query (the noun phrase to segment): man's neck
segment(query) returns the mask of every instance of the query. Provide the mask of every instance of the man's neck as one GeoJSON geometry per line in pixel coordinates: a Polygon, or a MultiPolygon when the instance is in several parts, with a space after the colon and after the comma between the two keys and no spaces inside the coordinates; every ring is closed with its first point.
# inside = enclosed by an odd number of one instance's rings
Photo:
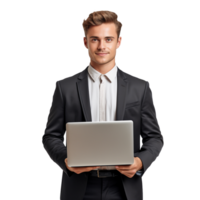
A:
{"type": "Polygon", "coordinates": [[[115,61],[113,62],[100,65],[95,63],[91,61],[90,64],[93,68],[102,74],[106,74],[108,72],[113,68],[114,68],[115,64],[115,61]]]}

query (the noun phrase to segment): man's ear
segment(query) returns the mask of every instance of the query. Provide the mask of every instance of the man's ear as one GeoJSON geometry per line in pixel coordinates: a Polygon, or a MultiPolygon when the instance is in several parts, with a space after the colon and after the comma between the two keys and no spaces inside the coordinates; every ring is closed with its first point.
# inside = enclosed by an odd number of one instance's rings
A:
{"type": "Polygon", "coordinates": [[[117,49],[121,44],[122,37],[119,37],[117,41],[117,49]]]}
{"type": "Polygon", "coordinates": [[[81,38],[83,48],[86,50],[87,46],[87,41],[85,37],[83,35],[81,38]]]}

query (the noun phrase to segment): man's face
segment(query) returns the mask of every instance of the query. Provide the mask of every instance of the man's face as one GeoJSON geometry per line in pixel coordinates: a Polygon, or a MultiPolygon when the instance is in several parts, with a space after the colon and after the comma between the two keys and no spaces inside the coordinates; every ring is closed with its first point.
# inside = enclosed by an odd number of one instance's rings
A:
{"type": "Polygon", "coordinates": [[[87,48],[88,48],[89,55],[91,59],[91,63],[95,63],[99,65],[101,65],[106,64],[114,60],[116,54],[116,50],[120,45],[121,41],[121,37],[120,36],[117,42],[117,36],[116,27],[114,23],[104,23],[102,24],[97,26],[93,26],[89,28],[87,35],[87,40],[84,36],[84,43],[86,47],[87,48]]]}

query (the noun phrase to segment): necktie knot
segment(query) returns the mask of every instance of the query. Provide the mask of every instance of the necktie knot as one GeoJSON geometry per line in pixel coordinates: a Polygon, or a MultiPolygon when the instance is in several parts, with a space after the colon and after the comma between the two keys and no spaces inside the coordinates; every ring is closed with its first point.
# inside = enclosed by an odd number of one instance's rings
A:
{"type": "Polygon", "coordinates": [[[103,78],[104,80],[104,75],[102,73],[100,76],[100,83],[103,83],[104,82],[103,78]]]}

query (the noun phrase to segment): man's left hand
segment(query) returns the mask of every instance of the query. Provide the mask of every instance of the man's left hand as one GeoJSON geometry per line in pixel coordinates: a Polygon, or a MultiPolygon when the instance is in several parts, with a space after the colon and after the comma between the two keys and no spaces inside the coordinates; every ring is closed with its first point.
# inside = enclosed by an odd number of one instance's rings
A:
{"type": "Polygon", "coordinates": [[[115,166],[116,167],[116,171],[117,170],[122,174],[123,174],[128,177],[131,178],[134,176],[137,171],[142,169],[143,165],[142,167],[142,162],[140,158],[138,157],[134,157],[133,160],[134,160],[133,164],[129,165],[125,165],[115,166]]]}

